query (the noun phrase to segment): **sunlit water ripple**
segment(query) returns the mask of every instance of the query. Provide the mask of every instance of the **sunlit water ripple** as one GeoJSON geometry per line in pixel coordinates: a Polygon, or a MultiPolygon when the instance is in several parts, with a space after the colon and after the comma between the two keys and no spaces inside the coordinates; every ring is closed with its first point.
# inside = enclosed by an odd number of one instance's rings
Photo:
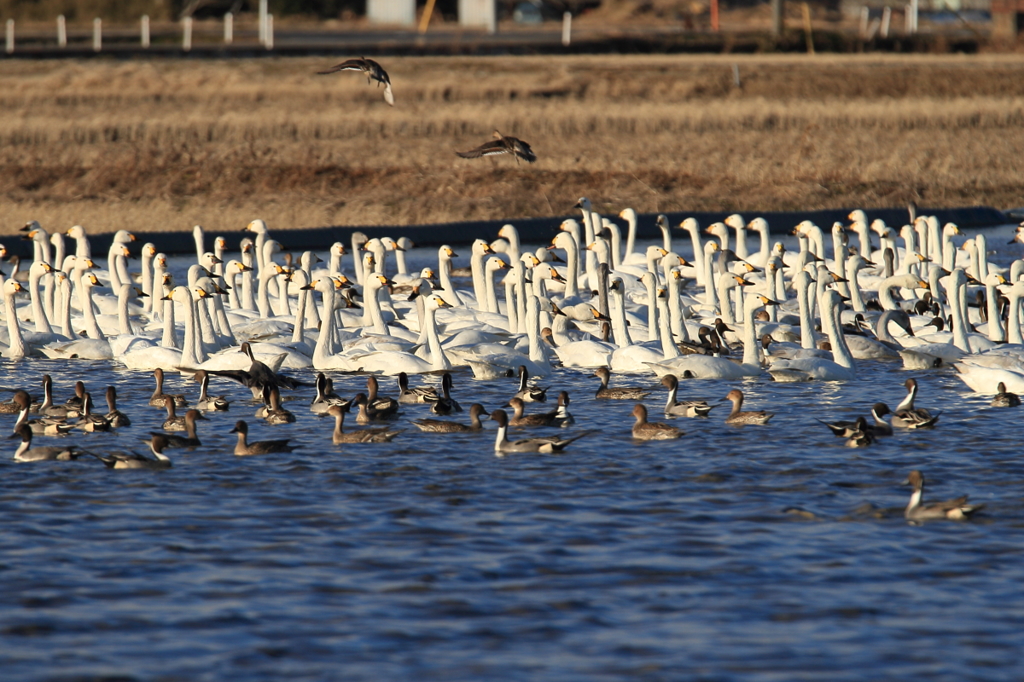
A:
{"type": "MultiPolygon", "coordinates": [[[[717,399],[741,385],[751,408],[777,413],[768,427],[724,427],[724,406],[707,419],[675,419],[688,435],[678,442],[635,444],[629,436],[631,402],[590,400],[598,381],[580,372],[559,370],[545,383],[570,392],[578,429],[600,429],[559,456],[493,456],[493,425],[482,435],[422,435],[411,426],[391,445],[331,445],[330,424],[305,410],[313,389],[294,391],[297,424],[269,427],[253,418],[247,390],[224,381],[214,388],[237,399],[230,410],[200,424],[201,450],[172,452],[174,468],[163,472],[107,471],[95,461],[23,464],[0,460],[0,667],[2,680],[99,679],[176,680],[275,680],[692,679],[715,680],[1020,679],[1024,632],[1021,411],[993,409],[946,370],[918,374],[921,405],[944,413],[935,430],[897,434],[861,451],[846,448],[812,417],[852,418],[878,400],[898,403],[907,374],[895,364],[859,362],[857,380],[849,383],[683,382],[681,396],[717,399]],[[914,467],[927,474],[926,500],[966,493],[988,508],[972,522],[908,525],[901,515],[910,491],[899,484],[914,467]],[[290,437],[302,447],[291,454],[236,459],[229,429],[237,418],[249,419],[252,439],[290,437]]],[[[90,449],[142,449],[138,441],[162,423],[163,411],[147,406],[152,379],[103,363],[31,360],[4,364],[3,385],[36,388],[47,371],[62,392],[83,377],[96,395],[111,382],[134,425],[115,434],[76,435],[90,449]]],[[[464,369],[455,373],[455,398],[497,408],[514,392],[514,380],[478,382],[464,369]]],[[[364,388],[364,377],[336,375],[335,388],[345,396],[364,388]]],[[[167,391],[197,395],[197,386],[170,374],[167,391]]],[[[659,421],[665,393],[657,388],[645,402],[659,421]]],[[[405,406],[399,424],[428,413],[425,407],[405,406]]],[[[656,385],[649,376],[617,379],[617,383],[656,385]]]]}

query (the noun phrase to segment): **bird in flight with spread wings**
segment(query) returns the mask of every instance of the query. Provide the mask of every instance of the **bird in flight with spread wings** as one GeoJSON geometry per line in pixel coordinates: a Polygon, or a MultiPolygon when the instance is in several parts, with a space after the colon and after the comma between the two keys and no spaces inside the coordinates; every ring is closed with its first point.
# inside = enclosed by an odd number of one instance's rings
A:
{"type": "Polygon", "coordinates": [[[503,154],[512,154],[518,164],[520,158],[530,163],[538,159],[528,143],[517,138],[503,135],[496,129],[493,134],[494,139],[475,148],[464,152],[456,151],[457,155],[463,158],[478,158],[484,156],[503,154]]]}
{"type": "Polygon", "coordinates": [[[394,106],[394,96],[390,79],[386,71],[376,61],[366,58],[353,58],[345,61],[327,70],[316,72],[322,75],[347,70],[359,71],[366,75],[368,84],[375,80],[379,84],[384,84],[384,99],[389,105],[394,106]]]}

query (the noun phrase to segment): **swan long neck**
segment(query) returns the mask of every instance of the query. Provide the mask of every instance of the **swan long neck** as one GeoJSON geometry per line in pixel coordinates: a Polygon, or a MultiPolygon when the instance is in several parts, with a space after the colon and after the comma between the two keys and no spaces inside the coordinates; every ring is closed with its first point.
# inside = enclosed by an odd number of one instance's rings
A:
{"type": "Polygon", "coordinates": [[[29,289],[36,332],[46,334],[52,334],[52,328],[50,324],[49,319],[44,309],[39,284],[40,277],[46,273],[37,270],[34,272],[30,271],[29,289]]]}
{"type": "Polygon", "coordinates": [[[700,238],[699,229],[695,226],[687,230],[690,235],[693,251],[694,263],[697,273],[697,282],[699,286],[705,286],[705,254],[700,238]]]}
{"type": "Polygon", "coordinates": [[[860,269],[859,262],[854,258],[849,258],[846,262],[846,277],[848,281],[852,308],[856,312],[865,312],[866,309],[858,279],[860,269]]]}
{"type": "Polygon", "coordinates": [[[623,296],[620,288],[615,288],[610,290],[610,308],[612,323],[613,336],[615,343],[619,348],[623,348],[631,344],[626,321],[623,296]]]}
{"type": "MultiPolygon", "coordinates": [[[[704,281],[705,291],[705,304],[712,309],[717,308],[718,304],[716,283],[714,277],[714,268],[713,259],[711,256],[711,249],[706,245],[705,249],[702,253],[703,257],[704,281]]],[[[707,244],[712,245],[713,241],[707,244]]]]}
{"type": "Polygon", "coordinates": [[[648,303],[648,341],[658,341],[658,318],[657,293],[653,276],[645,275],[643,279],[647,291],[648,303]]]}
{"type": "Polygon", "coordinates": [[[801,347],[804,349],[815,349],[815,344],[814,333],[810,310],[808,292],[809,288],[814,284],[806,273],[801,272],[796,279],[797,296],[799,311],[801,334],[801,347]]]}
{"type": "Polygon", "coordinates": [[[126,283],[121,285],[118,291],[117,306],[117,310],[119,329],[119,334],[130,335],[134,333],[129,316],[129,294],[131,290],[131,285],[126,283]]]}
{"type": "Polygon", "coordinates": [[[837,297],[833,296],[825,296],[823,301],[822,320],[823,329],[827,328],[827,332],[832,348],[833,359],[838,364],[849,369],[854,369],[854,359],[848,347],[840,321],[840,311],[835,302],[837,297]]]}
{"type": "Polygon", "coordinates": [[[19,359],[25,356],[25,346],[16,313],[14,293],[4,293],[4,300],[9,336],[9,349],[5,353],[5,357],[13,359],[19,359]]]}
{"type": "Polygon", "coordinates": [[[451,363],[444,352],[440,342],[436,324],[436,309],[432,306],[425,306],[425,324],[427,331],[427,341],[431,356],[431,362],[435,370],[446,370],[451,368],[451,363]]]}
{"type": "Polygon", "coordinates": [[[485,298],[486,294],[485,271],[485,258],[487,255],[485,252],[474,249],[471,255],[470,263],[475,301],[478,310],[486,311],[485,298]]]}
{"type": "Polygon", "coordinates": [[[493,277],[490,273],[486,273],[484,280],[486,306],[485,308],[486,312],[493,313],[498,313],[499,311],[495,287],[493,277]]]}
{"type": "Polygon", "coordinates": [[[622,262],[627,262],[634,252],[635,248],[635,242],[637,227],[637,219],[635,214],[628,217],[628,223],[626,243],[622,262]]]}
{"type": "Polygon", "coordinates": [[[748,366],[759,367],[760,363],[757,340],[755,316],[756,311],[759,306],[755,303],[756,299],[752,299],[752,294],[745,303],[743,309],[744,317],[743,342],[744,347],[743,364],[748,366]]]}
{"type": "Polygon", "coordinates": [[[670,327],[668,305],[666,301],[658,299],[659,317],[658,331],[664,360],[670,360],[680,355],[679,349],[674,342],[673,336],[670,327]]]}
{"type": "Polygon", "coordinates": [[[985,283],[988,324],[988,338],[992,341],[998,343],[1002,343],[1004,339],[1003,329],[998,304],[998,293],[994,284],[985,283]]]}

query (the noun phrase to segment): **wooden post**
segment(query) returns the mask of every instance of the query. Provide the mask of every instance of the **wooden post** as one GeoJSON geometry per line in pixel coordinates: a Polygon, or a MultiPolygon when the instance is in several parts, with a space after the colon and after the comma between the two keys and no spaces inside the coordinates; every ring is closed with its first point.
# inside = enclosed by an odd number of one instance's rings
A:
{"type": "Polygon", "coordinates": [[[911,1],[907,8],[906,21],[906,32],[909,34],[916,34],[918,29],[918,0],[911,0],[911,1]]]}
{"type": "Polygon", "coordinates": [[[427,0],[427,2],[419,24],[418,31],[421,34],[426,34],[428,27],[437,0],[427,0]]]}
{"type": "Polygon", "coordinates": [[[861,38],[865,38],[867,35],[870,11],[866,5],[861,8],[859,31],[861,38]]]}
{"type": "Polygon", "coordinates": [[[771,34],[776,37],[781,36],[784,30],[784,0],[771,0],[771,34]]]}
{"type": "Polygon", "coordinates": [[[141,46],[144,48],[150,48],[150,21],[148,15],[143,15],[141,18],[141,46]]]}
{"type": "Polygon", "coordinates": [[[94,18],[93,25],[93,42],[92,47],[93,51],[98,52],[102,49],[102,18],[94,18]]]}
{"type": "Polygon", "coordinates": [[[268,13],[266,20],[266,37],[265,46],[267,50],[272,50],[274,46],[274,38],[273,15],[268,13]]]}
{"type": "Polygon", "coordinates": [[[57,38],[58,46],[62,48],[66,48],[67,42],[66,23],[65,16],[61,14],[57,18],[57,38]]]}
{"type": "Polygon", "coordinates": [[[258,10],[259,14],[258,22],[259,42],[261,44],[266,44],[267,36],[267,27],[268,5],[267,0],[259,0],[258,10]]]}
{"type": "Polygon", "coordinates": [[[718,0],[711,0],[710,5],[710,18],[712,31],[717,32],[719,31],[719,4],[718,0]]]}
{"type": "Polygon", "coordinates": [[[193,20],[190,16],[183,19],[183,36],[182,49],[187,52],[191,50],[192,44],[192,36],[193,20]]]}
{"type": "Polygon", "coordinates": [[[5,51],[8,55],[14,53],[15,39],[15,23],[14,19],[8,19],[6,22],[5,51]]]}
{"type": "Polygon", "coordinates": [[[815,54],[812,31],[810,7],[808,2],[802,2],[802,9],[808,54],[815,54]]]}
{"type": "Polygon", "coordinates": [[[563,13],[562,33],[561,41],[563,46],[569,46],[571,41],[571,32],[572,16],[571,12],[567,11],[563,13]]]}
{"type": "Polygon", "coordinates": [[[233,40],[233,15],[231,12],[227,12],[224,16],[224,44],[232,44],[233,40]]]}
{"type": "Polygon", "coordinates": [[[883,10],[880,32],[881,38],[887,38],[889,34],[891,22],[891,8],[886,6],[883,10]]]}

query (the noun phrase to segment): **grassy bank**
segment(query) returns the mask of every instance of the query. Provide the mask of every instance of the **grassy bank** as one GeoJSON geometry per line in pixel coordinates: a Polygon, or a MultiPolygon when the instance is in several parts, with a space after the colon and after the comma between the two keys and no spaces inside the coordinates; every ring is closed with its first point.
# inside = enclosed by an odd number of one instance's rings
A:
{"type": "Polygon", "coordinates": [[[359,74],[313,75],[332,61],[307,59],[207,62],[8,62],[0,80],[0,192],[5,206],[2,230],[8,234],[30,218],[54,228],[81,223],[94,230],[190,228],[197,221],[213,229],[230,229],[262,216],[274,228],[339,224],[409,224],[468,219],[501,219],[565,213],[582,194],[606,210],[768,210],[892,206],[913,200],[924,206],[987,204],[1004,208],[1020,205],[1021,149],[1024,138],[1024,58],[970,58],[688,58],[655,56],[563,58],[412,58],[383,60],[392,77],[398,106],[392,109],[359,74]],[[518,165],[508,157],[461,160],[453,152],[485,142],[494,128],[529,141],[539,162],[518,165]],[[734,84],[733,63],[739,68],[740,88],[734,84]]]}

